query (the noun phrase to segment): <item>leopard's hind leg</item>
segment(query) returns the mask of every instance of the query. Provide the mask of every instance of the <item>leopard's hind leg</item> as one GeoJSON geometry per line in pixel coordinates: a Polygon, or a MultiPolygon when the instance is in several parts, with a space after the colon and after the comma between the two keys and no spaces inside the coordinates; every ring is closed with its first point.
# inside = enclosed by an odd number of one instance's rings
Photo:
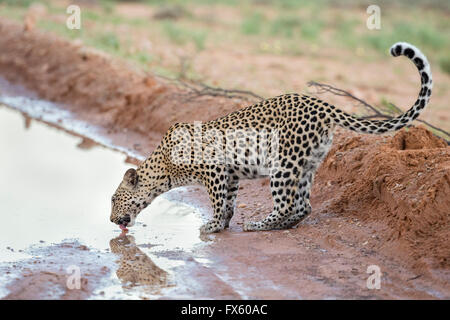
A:
{"type": "Polygon", "coordinates": [[[295,177],[287,178],[288,174],[292,174],[289,169],[286,171],[279,171],[271,176],[270,186],[274,205],[274,209],[267,217],[260,221],[252,222],[247,222],[244,227],[244,231],[259,231],[277,229],[281,229],[282,222],[290,216],[297,212],[296,204],[297,204],[296,198],[298,199],[300,195],[298,193],[298,181],[295,177]]]}
{"type": "Polygon", "coordinates": [[[280,229],[286,229],[294,227],[304,219],[311,213],[312,209],[310,203],[310,190],[312,183],[314,175],[311,171],[300,180],[298,192],[299,198],[297,199],[296,212],[286,218],[279,226],[280,229]]]}
{"type": "Polygon", "coordinates": [[[310,159],[308,159],[302,169],[302,173],[299,185],[299,197],[297,205],[298,210],[293,214],[285,219],[280,225],[281,229],[291,228],[298,224],[310,214],[312,210],[310,203],[310,192],[316,171],[326,156],[332,144],[333,134],[322,136],[320,143],[313,150],[310,159]]]}

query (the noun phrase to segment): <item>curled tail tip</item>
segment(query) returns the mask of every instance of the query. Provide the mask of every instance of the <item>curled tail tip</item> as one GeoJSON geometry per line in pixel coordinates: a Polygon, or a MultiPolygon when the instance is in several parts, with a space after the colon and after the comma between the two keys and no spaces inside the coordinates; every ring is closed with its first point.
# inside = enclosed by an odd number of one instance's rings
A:
{"type": "Polygon", "coordinates": [[[397,42],[391,46],[390,50],[390,54],[395,57],[403,55],[409,58],[415,64],[419,71],[421,75],[422,79],[422,84],[428,84],[431,88],[432,84],[430,65],[427,58],[418,48],[411,44],[406,42],[397,42]]]}
{"type": "Polygon", "coordinates": [[[390,50],[390,54],[395,57],[403,55],[407,57],[414,62],[418,69],[421,71],[426,68],[427,69],[429,68],[429,64],[428,60],[424,54],[418,48],[411,44],[406,42],[397,42],[391,46],[390,50]]]}
{"type": "Polygon", "coordinates": [[[416,54],[418,54],[423,55],[421,51],[418,48],[411,44],[407,42],[397,42],[390,47],[390,54],[395,57],[402,55],[404,55],[411,59],[413,59],[416,54]]]}

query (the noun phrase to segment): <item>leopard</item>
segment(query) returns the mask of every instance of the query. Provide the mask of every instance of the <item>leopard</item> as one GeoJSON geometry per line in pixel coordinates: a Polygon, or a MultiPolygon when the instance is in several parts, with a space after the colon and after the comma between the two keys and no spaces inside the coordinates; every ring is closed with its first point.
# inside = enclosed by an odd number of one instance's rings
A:
{"type": "Polygon", "coordinates": [[[121,235],[110,240],[110,244],[111,252],[115,254],[119,257],[119,267],[116,272],[117,277],[121,280],[124,285],[128,285],[135,286],[140,285],[155,289],[169,286],[169,276],[167,272],[156,265],[135,243],[135,238],[131,235],[121,234],[121,235]]]}
{"type": "Polygon", "coordinates": [[[392,57],[405,56],[415,64],[421,78],[421,89],[415,102],[406,112],[388,119],[369,119],[352,115],[311,95],[293,93],[281,95],[258,102],[211,121],[188,123],[180,122],[172,125],[149,157],[136,168],[128,169],[113,196],[110,220],[122,228],[133,226],[138,214],[158,196],[174,188],[190,185],[201,185],[207,190],[212,209],[212,218],[201,227],[201,234],[219,232],[229,227],[235,209],[240,180],[269,177],[273,209],[266,217],[258,221],[248,221],[243,226],[243,231],[262,231],[294,228],[311,213],[310,195],[315,173],[331,148],[335,129],[340,127],[364,134],[384,134],[402,129],[418,117],[428,103],[431,96],[433,81],[429,62],[424,54],[414,45],[404,42],[397,42],[389,49],[392,57]]]}

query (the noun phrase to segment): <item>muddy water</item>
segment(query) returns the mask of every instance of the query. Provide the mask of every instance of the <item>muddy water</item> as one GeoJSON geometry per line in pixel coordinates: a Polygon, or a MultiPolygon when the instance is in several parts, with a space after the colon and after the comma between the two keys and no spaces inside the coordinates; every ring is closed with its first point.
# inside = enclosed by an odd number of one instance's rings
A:
{"type": "Polygon", "coordinates": [[[25,120],[21,114],[2,106],[0,110],[0,218],[2,222],[2,231],[0,235],[0,298],[54,299],[119,298],[159,298],[202,297],[201,284],[184,276],[192,268],[200,268],[204,257],[194,255],[194,249],[203,245],[198,230],[202,222],[200,215],[194,208],[159,197],[138,217],[138,223],[125,235],[109,221],[110,207],[110,198],[129,165],[124,163],[125,155],[100,147],[84,150],[76,147],[81,139],[51,128],[40,122],[25,120]]]}

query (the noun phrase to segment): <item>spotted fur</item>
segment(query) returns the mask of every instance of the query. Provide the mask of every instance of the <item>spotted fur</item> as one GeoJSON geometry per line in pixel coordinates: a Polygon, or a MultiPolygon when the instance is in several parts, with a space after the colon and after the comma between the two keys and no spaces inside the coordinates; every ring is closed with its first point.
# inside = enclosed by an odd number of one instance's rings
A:
{"type": "Polygon", "coordinates": [[[213,218],[201,228],[203,233],[217,232],[229,226],[230,220],[233,216],[240,179],[251,179],[269,176],[274,208],[272,212],[261,221],[245,223],[244,230],[248,231],[292,228],[311,212],[310,191],[315,172],[327,154],[331,146],[335,127],[339,126],[362,133],[379,134],[399,130],[417,118],[430,99],[432,87],[432,78],[429,64],[426,57],[413,45],[406,43],[395,43],[389,51],[394,57],[402,55],[413,61],[419,71],[421,78],[421,89],[417,100],[407,112],[391,120],[362,120],[344,112],[332,105],[310,96],[297,94],[287,94],[268,99],[215,120],[204,123],[199,127],[195,124],[179,123],[172,126],[165,135],[157,149],[136,170],[132,169],[128,170],[113,197],[111,221],[118,224],[131,226],[139,212],[149,204],[157,196],[175,187],[194,184],[204,185],[208,191],[213,210],[213,218]],[[228,146],[231,139],[226,133],[231,129],[237,131],[250,129],[260,132],[276,133],[278,138],[276,147],[270,139],[268,145],[277,151],[278,157],[261,163],[251,146],[260,140],[260,135],[252,143],[248,137],[243,140],[232,140],[237,151],[232,154],[211,147],[211,140],[218,140],[228,146]],[[199,153],[213,155],[214,161],[194,161],[199,153]],[[185,136],[202,137],[199,142],[188,140],[183,143],[179,143],[185,136]],[[172,161],[174,152],[182,155],[177,162],[172,161]]]}
{"type": "Polygon", "coordinates": [[[144,285],[155,289],[167,285],[168,273],[161,269],[144,253],[136,246],[134,236],[120,236],[110,240],[110,244],[111,252],[117,255],[119,259],[118,263],[119,267],[116,272],[119,279],[126,285],[144,285]]]}

